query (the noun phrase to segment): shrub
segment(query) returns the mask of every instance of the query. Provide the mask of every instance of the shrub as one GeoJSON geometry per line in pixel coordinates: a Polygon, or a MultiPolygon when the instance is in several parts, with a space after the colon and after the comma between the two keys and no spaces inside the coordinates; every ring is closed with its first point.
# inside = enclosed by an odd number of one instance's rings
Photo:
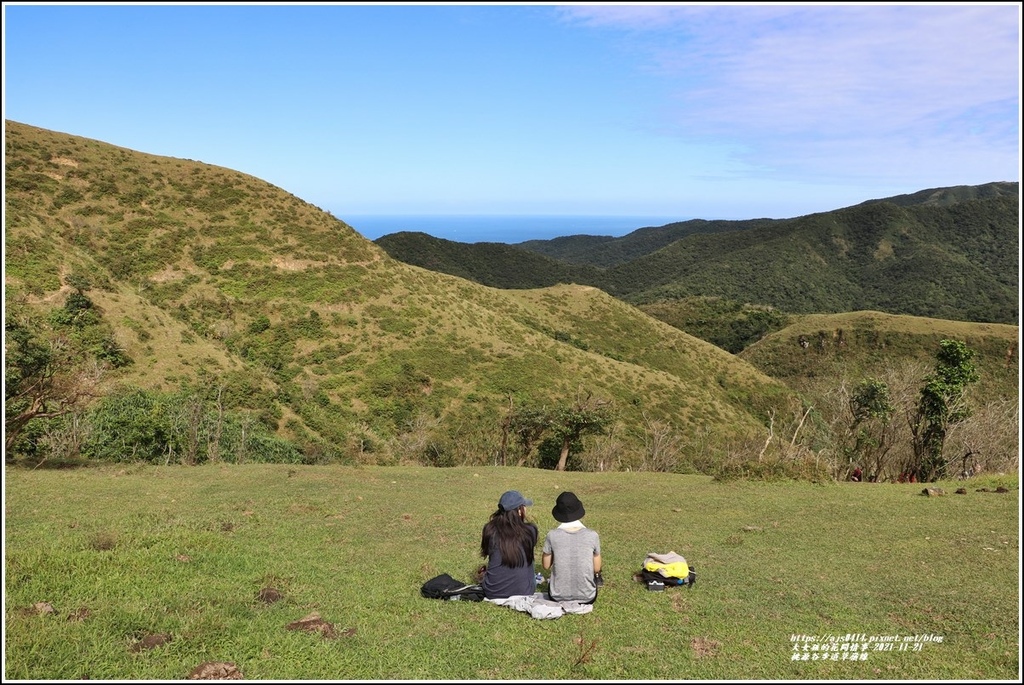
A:
{"type": "Polygon", "coordinates": [[[153,463],[167,462],[178,443],[165,405],[160,404],[154,395],[137,388],[123,388],[101,400],[97,406],[90,411],[88,418],[93,428],[81,451],[86,457],[103,461],[122,462],[143,461],[153,463]]]}
{"type": "Polygon", "coordinates": [[[81,201],[85,198],[82,193],[72,188],[64,188],[56,194],[52,202],[53,209],[58,209],[66,205],[81,201]]]}

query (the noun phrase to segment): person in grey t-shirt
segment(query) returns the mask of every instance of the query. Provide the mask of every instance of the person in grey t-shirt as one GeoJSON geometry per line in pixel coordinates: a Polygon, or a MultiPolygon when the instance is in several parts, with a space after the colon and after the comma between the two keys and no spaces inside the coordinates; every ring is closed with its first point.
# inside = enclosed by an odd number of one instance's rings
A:
{"type": "Polygon", "coordinates": [[[573,492],[563,492],[558,497],[551,515],[561,524],[547,533],[542,550],[542,568],[552,569],[547,592],[549,599],[556,601],[576,601],[587,604],[593,604],[597,598],[598,588],[602,582],[600,573],[602,565],[599,536],[597,532],[584,526],[581,521],[586,512],[583,505],[573,492]]]}

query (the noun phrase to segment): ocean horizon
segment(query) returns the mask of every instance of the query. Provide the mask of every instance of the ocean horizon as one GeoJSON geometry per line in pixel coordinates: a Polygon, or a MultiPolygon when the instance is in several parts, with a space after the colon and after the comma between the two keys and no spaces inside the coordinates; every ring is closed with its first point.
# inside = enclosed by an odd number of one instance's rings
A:
{"type": "Polygon", "coordinates": [[[582,235],[620,237],[640,228],[662,226],[669,223],[688,220],[689,217],[656,216],[557,215],[346,215],[334,214],[369,240],[375,240],[383,236],[400,232],[421,232],[437,238],[464,243],[490,242],[514,244],[532,240],[547,240],[563,236],[582,235]]]}

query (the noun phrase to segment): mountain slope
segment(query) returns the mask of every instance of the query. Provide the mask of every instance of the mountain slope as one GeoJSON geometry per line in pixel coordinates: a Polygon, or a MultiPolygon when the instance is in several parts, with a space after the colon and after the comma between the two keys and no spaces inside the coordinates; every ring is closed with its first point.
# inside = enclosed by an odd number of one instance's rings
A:
{"type": "Polygon", "coordinates": [[[132,364],[106,370],[107,391],[122,383],[168,392],[195,382],[225,388],[225,409],[251,411],[283,436],[300,444],[307,457],[385,462],[445,453],[460,463],[494,463],[501,438],[500,424],[511,403],[562,403],[582,390],[613,403],[618,414],[617,465],[624,468],[643,460],[643,421],[664,421],[695,442],[718,449],[761,431],[768,411],[791,408],[794,394],[745,362],[658,321],[594,288],[564,286],[532,291],[499,290],[399,262],[339,220],[284,191],[251,176],[194,161],[150,155],[7,120],[6,135],[5,316],[55,309],[82,288],[132,364]]]}
{"type": "Polygon", "coordinates": [[[489,286],[503,288],[538,288],[564,283],[594,281],[600,270],[588,265],[570,265],[547,256],[530,252],[502,243],[463,243],[437,238],[418,232],[399,232],[383,236],[373,241],[391,256],[403,262],[431,270],[468,279],[489,286]]]}
{"type": "Polygon", "coordinates": [[[592,265],[606,268],[625,263],[656,251],[690,235],[708,234],[751,229],[770,225],[776,221],[771,219],[740,220],[736,221],[695,219],[687,221],[670,223],[659,227],[646,227],[637,229],[622,237],[568,236],[545,240],[536,240],[517,243],[517,247],[548,256],[572,264],[592,265]]]}
{"type": "Polygon", "coordinates": [[[949,206],[899,206],[889,203],[875,203],[803,217],[759,229],[708,236],[690,236],[662,250],[609,271],[601,283],[612,294],[637,303],[705,294],[770,305],[790,312],[803,313],[873,310],[957,320],[1016,323],[1018,316],[1019,196],[1005,196],[965,201],[949,206]]]}
{"type": "Polygon", "coordinates": [[[421,235],[394,242],[387,236],[376,241],[395,258],[502,287],[536,287],[554,282],[576,282],[595,286],[632,303],[642,305],[685,298],[714,297],[799,313],[871,310],[955,320],[1016,324],[1019,317],[1019,196],[1017,183],[994,183],[985,185],[934,189],[787,220],[753,220],[746,222],[683,222],[658,228],[644,228],[618,239],[574,236],[513,246],[479,245],[470,253],[458,244],[421,235]],[[564,261],[563,268],[516,250],[524,248],[564,261]],[[588,271],[585,266],[606,267],[588,271]]]}
{"type": "Polygon", "coordinates": [[[922,190],[915,193],[899,195],[881,199],[869,200],[860,204],[875,204],[885,202],[900,206],[923,205],[933,205],[948,206],[967,201],[997,197],[1016,197],[1019,193],[1019,184],[1015,182],[994,182],[973,186],[955,186],[922,190]]]}

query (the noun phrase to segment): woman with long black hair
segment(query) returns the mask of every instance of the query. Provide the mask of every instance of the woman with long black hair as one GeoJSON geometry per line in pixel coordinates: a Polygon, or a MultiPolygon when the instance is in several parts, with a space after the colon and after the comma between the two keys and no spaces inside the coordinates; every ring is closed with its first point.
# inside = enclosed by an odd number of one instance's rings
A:
{"type": "Polygon", "coordinates": [[[533,595],[536,591],[536,579],[534,567],[534,552],[538,539],[538,526],[526,520],[526,507],[534,504],[517,491],[507,491],[500,498],[498,507],[483,528],[481,543],[481,556],[488,559],[481,583],[486,599],[496,599],[522,595],[533,595]]]}

